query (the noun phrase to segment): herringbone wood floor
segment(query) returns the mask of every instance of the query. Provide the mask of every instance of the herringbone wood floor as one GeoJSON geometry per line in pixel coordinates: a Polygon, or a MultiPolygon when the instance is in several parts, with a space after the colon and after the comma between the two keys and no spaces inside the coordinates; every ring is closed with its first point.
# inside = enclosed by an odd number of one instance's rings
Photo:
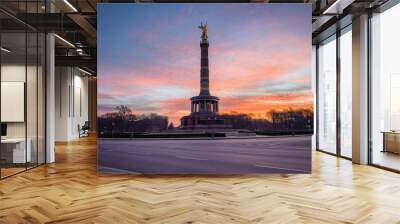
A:
{"type": "Polygon", "coordinates": [[[313,152],[313,175],[305,175],[218,176],[155,176],[97,175],[96,170],[96,140],[92,137],[81,141],[57,145],[57,163],[40,167],[10,178],[0,181],[0,223],[172,223],[296,223],[400,223],[400,175],[368,166],[351,165],[351,162],[318,152],[313,152]]]}

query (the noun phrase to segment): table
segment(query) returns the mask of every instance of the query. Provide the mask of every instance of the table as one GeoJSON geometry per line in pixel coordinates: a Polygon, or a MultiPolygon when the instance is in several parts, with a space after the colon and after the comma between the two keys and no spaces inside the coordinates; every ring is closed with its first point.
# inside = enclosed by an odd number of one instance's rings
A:
{"type": "Polygon", "coordinates": [[[19,138],[8,138],[4,139],[1,139],[2,150],[1,155],[2,153],[2,158],[5,158],[7,162],[8,162],[16,164],[22,163],[31,162],[31,139],[19,138]],[[25,148],[26,142],[28,142],[27,146],[25,152],[25,148]]]}
{"type": "Polygon", "coordinates": [[[390,152],[398,154],[400,154],[400,131],[384,131],[383,134],[383,151],[381,152],[390,152]]]}

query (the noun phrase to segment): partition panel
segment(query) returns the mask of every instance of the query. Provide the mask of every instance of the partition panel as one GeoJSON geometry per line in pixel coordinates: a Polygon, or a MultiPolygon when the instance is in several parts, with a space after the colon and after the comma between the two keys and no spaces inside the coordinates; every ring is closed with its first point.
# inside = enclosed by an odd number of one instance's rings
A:
{"type": "Polygon", "coordinates": [[[348,158],[352,158],[352,34],[351,25],[341,32],[340,41],[340,101],[340,155],[348,158]]]}
{"type": "Polygon", "coordinates": [[[336,131],[337,133],[336,124],[336,93],[337,95],[336,86],[336,36],[334,35],[319,45],[318,50],[318,106],[317,104],[318,112],[318,149],[331,153],[336,154],[336,131]]]}
{"type": "Polygon", "coordinates": [[[0,108],[1,112],[2,134],[1,145],[1,174],[3,178],[20,172],[26,170],[26,162],[30,162],[31,154],[30,141],[27,141],[26,110],[26,95],[27,87],[26,83],[27,77],[27,68],[26,64],[27,58],[27,46],[26,32],[11,32],[7,33],[3,32],[1,35],[1,44],[2,48],[1,55],[1,104],[0,108]]]}
{"type": "MultiPolygon", "coordinates": [[[[45,162],[45,95],[46,91],[45,76],[46,53],[45,48],[46,41],[44,32],[42,33],[21,20],[17,20],[10,15],[0,12],[0,18],[16,22],[12,30],[0,29],[0,44],[1,48],[0,65],[0,79],[1,83],[0,88],[1,91],[0,104],[1,137],[0,152],[0,178],[2,179],[34,167],[45,162]]],[[[41,13],[45,10],[41,7],[45,1],[19,1],[17,10],[20,16],[23,16],[27,13],[41,13]]],[[[4,6],[7,4],[1,1],[0,6],[4,6]]]]}
{"type": "Polygon", "coordinates": [[[400,51],[400,34],[398,31],[398,23],[400,20],[400,3],[380,13],[374,14],[371,19],[371,76],[370,80],[371,92],[370,102],[371,106],[370,117],[370,133],[371,143],[370,155],[372,164],[393,170],[400,171],[400,105],[398,97],[400,94],[400,65],[398,55],[400,51]]]}

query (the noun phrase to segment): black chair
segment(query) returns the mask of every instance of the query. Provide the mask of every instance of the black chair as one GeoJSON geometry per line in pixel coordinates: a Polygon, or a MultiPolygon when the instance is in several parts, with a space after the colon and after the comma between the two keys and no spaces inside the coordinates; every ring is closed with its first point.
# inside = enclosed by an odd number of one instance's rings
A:
{"type": "Polygon", "coordinates": [[[84,125],[81,128],[79,124],[78,126],[79,132],[79,138],[84,137],[90,136],[89,135],[90,126],[89,121],[85,121],[84,125]]]}

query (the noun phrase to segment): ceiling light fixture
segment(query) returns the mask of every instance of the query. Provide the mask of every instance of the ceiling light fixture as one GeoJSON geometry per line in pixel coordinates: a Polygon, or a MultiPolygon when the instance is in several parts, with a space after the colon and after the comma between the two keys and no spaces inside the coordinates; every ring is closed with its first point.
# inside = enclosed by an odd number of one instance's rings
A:
{"type": "Polygon", "coordinates": [[[356,0],[337,0],[332,4],[321,14],[327,15],[332,14],[330,15],[335,15],[342,14],[344,9],[346,8],[354,2],[356,0]]]}
{"type": "Polygon", "coordinates": [[[63,0],[65,4],[67,4],[74,12],[78,12],[78,10],[67,0],[63,0]]]}
{"type": "Polygon", "coordinates": [[[4,47],[1,47],[1,51],[3,51],[7,53],[10,53],[12,51],[4,47]]]}
{"type": "Polygon", "coordinates": [[[322,14],[331,14],[331,12],[330,12],[333,8],[337,7],[337,4],[342,0],[337,0],[325,10],[324,11],[322,14]]]}
{"type": "Polygon", "coordinates": [[[85,70],[78,67],[78,70],[90,76],[94,75],[93,74],[85,70]]]}
{"type": "Polygon", "coordinates": [[[75,48],[75,45],[65,39],[60,36],[56,34],[53,35],[68,45],[73,48],[75,48]]]}

